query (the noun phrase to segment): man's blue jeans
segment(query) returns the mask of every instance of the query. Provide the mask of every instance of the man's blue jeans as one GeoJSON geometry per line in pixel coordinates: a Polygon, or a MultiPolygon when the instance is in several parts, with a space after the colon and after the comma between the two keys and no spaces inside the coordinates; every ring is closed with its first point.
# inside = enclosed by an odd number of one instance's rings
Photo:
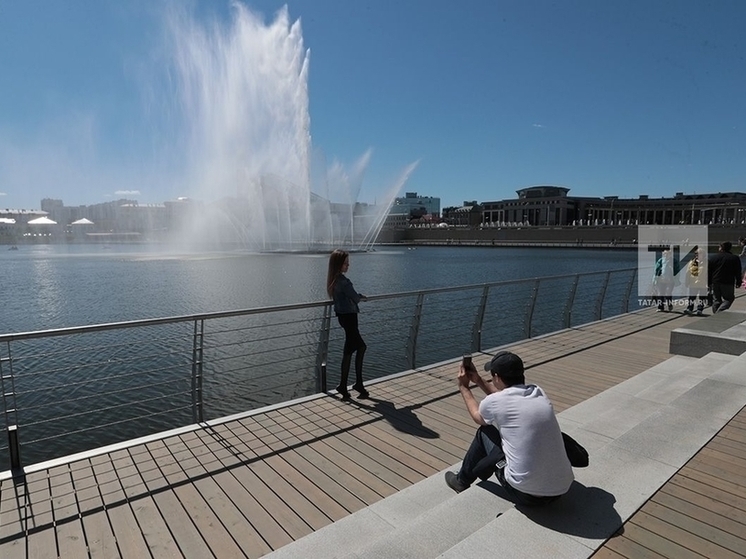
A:
{"type": "Polygon", "coordinates": [[[513,488],[506,480],[504,476],[504,462],[498,468],[498,464],[506,458],[502,449],[502,440],[498,429],[491,425],[479,428],[464,458],[461,469],[457,475],[459,480],[466,485],[471,485],[478,478],[486,480],[494,473],[511,500],[515,503],[530,506],[545,505],[555,500],[560,496],[552,496],[548,497],[531,495],[513,488]]]}
{"type": "Polygon", "coordinates": [[[502,440],[498,429],[493,426],[480,426],[463,460],[462,467],[458,474],[458,479],[466,485],[470,485],[475,482],[478,477],[485,480],[495,473],[497,463],[505,458],[502,448],[502,440]]]}

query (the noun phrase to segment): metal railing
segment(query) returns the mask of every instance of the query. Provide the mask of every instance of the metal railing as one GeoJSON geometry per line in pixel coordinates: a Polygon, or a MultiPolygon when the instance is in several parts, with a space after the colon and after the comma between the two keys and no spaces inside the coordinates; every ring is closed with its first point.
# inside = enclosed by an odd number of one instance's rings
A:
{"type": "MultiPolygon", "coordinates": [[[[8,435],[0,440],[0,454],[7,455],[10,468],[19,472],[24,465],[186,425],[197,423],[320,392],[338,383],[344,331],[336,325],[329,301],[316,302],[12,334],[0,335],[0,428],[8,435]]],[[[619,270],[537,278],[370,296],[361,311],[361,331],[368,345],[364,373],[367,380],[453,358],[467,351],[475,352],[627,312],[637,279],[635,267],[619,270]]]]}

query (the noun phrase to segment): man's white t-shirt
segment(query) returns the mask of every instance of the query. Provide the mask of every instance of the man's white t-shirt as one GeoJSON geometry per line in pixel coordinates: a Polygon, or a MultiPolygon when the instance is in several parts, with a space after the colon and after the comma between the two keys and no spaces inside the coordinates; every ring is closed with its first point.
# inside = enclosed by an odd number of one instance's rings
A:
{"type": "Polygon", "coordinates": [[[557,496],[567,492],[574,478],[573,471],[565,450],[560,428],[551,403],[541,388],[535,385],[515,385],[485,396],[478,409],[482,417],[500,431],[503,451],[506,458],[505,479],[515,489],[534,496],[557,496]]]}

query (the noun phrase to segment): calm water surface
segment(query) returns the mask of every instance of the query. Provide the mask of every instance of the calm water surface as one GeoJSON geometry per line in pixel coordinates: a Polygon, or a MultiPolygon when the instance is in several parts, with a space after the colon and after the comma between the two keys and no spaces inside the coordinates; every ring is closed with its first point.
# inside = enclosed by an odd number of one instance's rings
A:
{"type": "MultiPolygon", "coordinates": [[[[328,255],[221,253],[176,255],[155,251],[151,247],[118,245],[109,247],[87,246],[23,246],[17,251],[0,250],[1,334],[326,300],[324,287],[328,255]]],[[[192,325],[186,325],[30,341],[13,345],[15,389],[24,461],[31,463],[192,423],[192,325]]],[[[221,417],[316,392],[315,363],[321,314],[318,309],[287,317],[258,315],[254,329],[250,319],[224,319],[207,325],[203,377],[204,410],[206,419],[221,417]]],[[[449,247],[395,248],[352,254],[349,275],[360,293],[376,295],[526,278],[636,267],[636,251],[449,247]]],[[[418,365],[449,359],[470,347],[471,327],[482,290],[476,288],[429,298],[422,315],[418,344],[418,365]],[[463,324],[450,318],[462,316],[463,324]]],[[[365,304],[361,328],[369,345],[364,371],[368,379],[406,370],[405,344],[416,298],[411,296],[365,304]]],[[[482,342],[491,347],[521,338],[522,291],[531,287],[523,285],[514,303],[491,305],[482,342]]],[[[329,386],[336,386],[343,338],[334,320],[328,359],[329,386]]],[[[542,325],[550,330],[561,327],[561,316],[549,309],[553,322],[542,325]]],[[[8,448],[0,439],[0,465],[8,448]]],[[[538,312],[552,301],[539,297],[538,312]]],[[[496,296],[508,298],[508,290],[501,290],[496,296]]],[[[543,297],[554,298],[551,286],[543,297]]]]}
{"type": "MultiPolygon", "coordinates": [[[[18,251],[0,250],[0,290],[3,311],[0,320],[0,334],[132,320],[314,301],[326,299],[324,288],[328,255],[228,253],[192,254],[170,254],[145,245],[114,245],[108,247],[85,245],[20,246],[18,251]]],[[[370,295],[534,277],[633,267],[637,264],[636,251],[617,250],[451,247],[419,247],[415,249],[379,247],[375,252],[352,254],[349,275],[358,291],[370,295]]]]}

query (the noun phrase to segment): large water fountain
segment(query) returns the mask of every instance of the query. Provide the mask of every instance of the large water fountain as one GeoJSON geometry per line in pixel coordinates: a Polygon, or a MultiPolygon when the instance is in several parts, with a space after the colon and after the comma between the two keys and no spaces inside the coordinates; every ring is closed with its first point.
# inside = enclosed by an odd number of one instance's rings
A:
{"type": "Polygon", "coordinates": [[[359,204],[357,198],[371,153],[365,153],[349,171],[337,162],[328,167],[319,151],[312,150],[308,93],[309,51],[304,48],[300,21],[290,22],[287,9],[282,9],[269,25],[239,2],[232,4],[231,22],[206,26],[184,11],[171,15],[169,26],[175,91],[188,164],[188,199],[175,206],[184,227],[178,237],[191,243],[234,244],[254,250],[325,250],[333,245],[364,249],[374,242],[390,205],[415,165],[409,166],[377,205],[359,204]]]}

